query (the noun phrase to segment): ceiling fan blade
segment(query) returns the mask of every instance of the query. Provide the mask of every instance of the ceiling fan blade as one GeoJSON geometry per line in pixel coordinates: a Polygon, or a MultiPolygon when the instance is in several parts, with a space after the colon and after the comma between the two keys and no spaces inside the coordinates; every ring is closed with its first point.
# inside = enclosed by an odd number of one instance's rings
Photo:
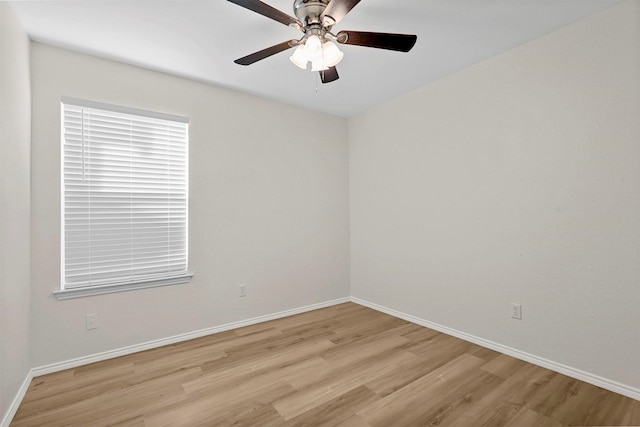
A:
{"type": "Polygon", "coordinates": [[[323,71],[319,71],[322,82],[323,83],[329,83],[339,79],[339,76],[336,67],[331,67],[328,69],[323,71]]]}
{"type": "Polygon", "coordinates": [[[282,52],[294,46],[291,45],[297,41],[295,40],[290,40],[267,48],[253,53],[244,57],[238,59],[234,61],[236,64],[243,65],[247,66],[278,53],[282,52]]]}
{"type": "Polygon", "coordinates": [[[323,21],[325,17],[330,18],[334,22],[329,24],[332,25],[339,22],[362,0],[332,0],[323,12],[322,17],[323,21]]]}
{"type": "Polygon", "coordinates": [[[302,23],[295,18],[258,0],[227,0],[240,6],[248,9],[286,25],[296,24],[302,28],[302,23]]]}
{"type": "Polygon", "coordinates": [[[409,52],[413,47],[418,39],[416,35],[368,32],[354,31],[340,31],[337,35],[337,41],[343,44],[363,46],[405,52],[409,52]]]}

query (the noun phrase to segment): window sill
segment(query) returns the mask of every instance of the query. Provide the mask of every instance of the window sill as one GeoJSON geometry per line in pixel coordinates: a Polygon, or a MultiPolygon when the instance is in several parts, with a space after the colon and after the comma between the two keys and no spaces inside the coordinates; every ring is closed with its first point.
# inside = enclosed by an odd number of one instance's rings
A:
{"type": "Polygon", "coordinates": [[[142,281],[110,284],[95,286],[57,290],[53,292],[54,296],[59,300],[87,297],[96,295],[100,295],[119,292],[123,292],[141,289],[181,284],[188,283],[193,276],[190,272],[182,275],[165,278],[154,279],[142,281]]]}

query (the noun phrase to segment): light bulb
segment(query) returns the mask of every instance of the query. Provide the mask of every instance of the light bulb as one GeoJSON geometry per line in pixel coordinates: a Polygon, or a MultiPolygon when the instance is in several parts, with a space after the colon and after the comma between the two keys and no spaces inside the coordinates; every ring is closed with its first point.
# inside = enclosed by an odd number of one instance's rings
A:
{"type": "Polygon", "coordinates": [[[308,63],[307,57],[305,53],[305,46],[301,43],[296,49],[290,59],[293,64],[302,69],[307,69],[307,61],[308,63]]]}
{"type": "Polygon", "coordinates": [[[308,60],[313,61],[319,59],[322,55],[322,45],[321,41],[319,37],[315,35],[310,35],[305,44],[305,53],[308,60]]]}
{"type": "Polygon", "coordinates": [[[344,57],[344,53],[340,51],[336,44],[331,41],[327,41],[323,46],[323,54],[324,60],[327,66],[332,67],[338,64],[344,57]]]}

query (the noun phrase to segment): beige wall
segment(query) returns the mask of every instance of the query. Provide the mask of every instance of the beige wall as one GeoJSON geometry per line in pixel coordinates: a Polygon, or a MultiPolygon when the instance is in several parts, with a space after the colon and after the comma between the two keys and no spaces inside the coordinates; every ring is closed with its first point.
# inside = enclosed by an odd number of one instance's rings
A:
{"type": "Polygon", "coordinates": [[[29,341],[30,325],[30,114],[29,57],[29,40],[7,3],[0,2],[0,423],[31,368],[29,341]]]}
{"type": "Polygon", "coordinates": [[[347,121],[196,82],[34,43],[32,47],[33,136],[32,147],[33,245],[32,338],[34,367],[80,357],[349,296],[348,165],[347,121]],[[194,278],[189,284],[60,301],[51,294],[60,285],[60,96],[69,96],[190,117],[190,214],[189,257],[194,278]],[[85,331],[85,314],[98,312],[100,328],[92,331],[85,331]],[[239,284],[247,284],[247,297],[239,298],[239,284]]]}
{"type": "Polygon", "coordinates": [[[640,2],[631,0],[476,65],[350,120],[349,126],[351,206],[352,296],[410,315],[638,389],[640,385],[640,179],[639,84],[640,2]],[[510,319],[510,302],[523,304],[523,321],[510,319]]]}

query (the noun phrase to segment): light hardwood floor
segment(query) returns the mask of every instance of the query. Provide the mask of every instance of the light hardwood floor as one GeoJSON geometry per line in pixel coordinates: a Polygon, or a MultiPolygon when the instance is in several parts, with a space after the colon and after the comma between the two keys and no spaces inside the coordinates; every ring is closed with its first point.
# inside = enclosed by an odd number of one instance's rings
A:
{"type": "Polygon", "coordinates": [[[303,426],[330,425],[335,426],[485,426],[640,425],[640,402],[379,312],[351,303],[335,306],[36,378],[32,382],[11,426],[303,426]]]}

